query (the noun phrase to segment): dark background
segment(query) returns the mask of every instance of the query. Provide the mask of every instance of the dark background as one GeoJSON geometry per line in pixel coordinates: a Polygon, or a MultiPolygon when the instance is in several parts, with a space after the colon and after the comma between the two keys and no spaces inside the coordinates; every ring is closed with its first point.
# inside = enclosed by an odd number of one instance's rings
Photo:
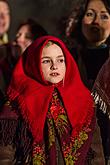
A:
{"type": "Polygon", "coordinates": [[[70,9],[73,4],[73,0],[9,0],[9,2],[11,9],[11,25],[9,33],[11,39],[14,39],[17,28],[17,27],[21,21],[26,19],[27,18],[33,18],[39,23],[47,30],[49,34],[59,36],[58,24],[59,24],[62,17],[66,15],[70,12],[70,9]]]}

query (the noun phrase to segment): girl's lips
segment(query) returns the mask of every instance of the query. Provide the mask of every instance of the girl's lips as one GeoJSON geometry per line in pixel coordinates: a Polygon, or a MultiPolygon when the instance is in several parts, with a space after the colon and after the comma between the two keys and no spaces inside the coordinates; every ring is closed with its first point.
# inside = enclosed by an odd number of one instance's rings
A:
{"type": "Polygon", "coordinates": [[[58,76],[60,74],[56,72],[53,73],[51,73],[50,76],[58,76]]]}

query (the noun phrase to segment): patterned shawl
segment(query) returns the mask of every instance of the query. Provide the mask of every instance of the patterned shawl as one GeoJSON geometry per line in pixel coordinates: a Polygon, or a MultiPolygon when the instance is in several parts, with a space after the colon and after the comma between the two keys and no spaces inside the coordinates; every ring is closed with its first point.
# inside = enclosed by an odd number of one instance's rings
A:
{"type": "Polygon", "coordinates": [[[21,112],[25,120],[29,123],[30,129],[34,138],[34,141],[38,142],[42,141],[43,137],[43,133],[46,116],[48,110],[49,104],[51,100],[53,91],[55,87],[57,88],[61,96],[70,122],[72,126],[72,134],[76,137],[81,129],[84,127],[88,126],[91,122],[93,115],[94,115],[93,100],[91,95],[87,88],[84,86],[80,78],[79,72],[75,62],[73,58],[64,44],[61,40],[55,37],[51,36],[46,36],[38,39],[31,45],[29,46],[19,60],[14,70],[11,82],[9,86],[8,92],[7,92],[10,99],[11,100],[12,100],[16,99],[18,102],[21,108],[21,112]],[[49,83],[45,81],[42,75],[41,66],[41,56],[42,50],[48,41],[52,41],[58,44],[61,48],[63,50],[66,62],[66,70],[65,79],[63,83],[61,82],[55,85],[49,83]]]}
{"type": "Polygon", "coordinates": [[[110,119],[110,111],[107,110],[110,110],[110,58],[108,58],[108,59],[104,64],[100,70],[97,77],[95,82],[94,85],[93,89],[93,93],[95,100],[96,104],[99,103],[100,107],[100,109],[104,112],[102,113],[107,113],[110,119]]]}

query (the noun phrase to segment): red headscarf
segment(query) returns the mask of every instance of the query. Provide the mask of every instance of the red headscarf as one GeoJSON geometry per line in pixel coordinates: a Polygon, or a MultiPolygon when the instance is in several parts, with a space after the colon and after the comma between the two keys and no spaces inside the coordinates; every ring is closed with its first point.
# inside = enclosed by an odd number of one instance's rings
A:
{"type": "Polygon", "coordinates": [[[51,100],[53,91],[55,86],[45,81],[42,76],[40,60],[41,58],[42,50],[47,43],[48,41],[52,41],[59,45],[63,51],[65,57],[66,63],[66,71],[64,83],[60,83],[56,84],[56,86],[62,98],[68,117],[73,129],[72,133],[74,136],[85,126],[90,124],[92,118],[94,113],[93,106],[93,100],[91,95],[87,88],[84,86],[80,78],[77,66],[73,58],[64,44],[61,40],[55,37],[51,36],[46,36],[38,39],[30,46],[27,49],[21,57],[14,70],[11,82],[8,90],[8,94],[11,101],[12,100],[17,99],[19,103],[21,108],[21,112],[25,120],[27,120],[29,124],[34,140],[38,142],[43,139],[43,132],[46,116],[46,114],[48,110],[49,104],[51,100]]]}

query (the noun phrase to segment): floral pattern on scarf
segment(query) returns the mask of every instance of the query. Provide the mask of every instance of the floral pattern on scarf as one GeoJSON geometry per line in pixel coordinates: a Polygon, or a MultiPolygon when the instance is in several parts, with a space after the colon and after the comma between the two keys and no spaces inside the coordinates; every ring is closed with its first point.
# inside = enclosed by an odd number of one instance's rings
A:
{"type": "MultiPolygon", "coordinates": [[[[80,155],[80,152],[77,150],[81,148],[84,143],[88,138],[88,133],[92,130],[88,127],[87,129],[87,127],[81,130],[78,136],[79,137],[72,137],[71,134],[72,129],[71,124],[70,124],[65,110],[58,93],[57,90],[54,90],[52,99],[49,110],[47,114],[47,117],[46,122],[48,130],[45,131],[48,131],[48,152],[50,155],[49,151],[50,152],[56,153],[55,154],[52,159],[52,160],[53,161],[48,163],[51,164],[55,161],[54,165],[55,164],[58,164],[57,160],[55,160],[53,159],[58,159],[57,156],[57,151],[56,139],[57,137],[60,148],[60,151],[62,155],[62,160],[64,165],[64,162],[69,165],[74,165],[77,160],[78,160],[78,156],[80,155]]],[[[48,161],[49,155],[47,154],[46,156],[46,145],[44,141],[42,144],[34,144],[33,155],[33,165],[46,165],[48,161]]]]}

